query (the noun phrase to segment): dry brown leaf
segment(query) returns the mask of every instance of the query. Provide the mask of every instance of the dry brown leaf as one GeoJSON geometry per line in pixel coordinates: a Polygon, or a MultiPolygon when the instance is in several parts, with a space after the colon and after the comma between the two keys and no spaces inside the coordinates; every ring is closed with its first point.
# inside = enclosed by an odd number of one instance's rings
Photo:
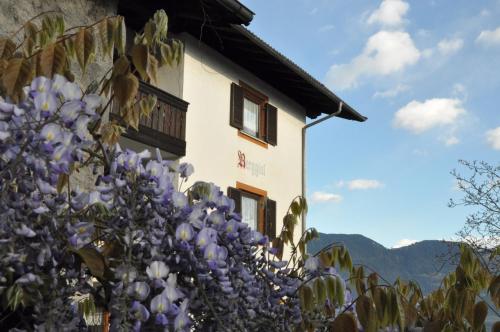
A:
{"type": "Polygon", "coordinates": [[[63,73],[65,63],[66,59],[66,53],[64,47],[59,43],[53,43],[44,48],[40,54],[40,74],[47,77],[51,78],[55,74],[59,74],[63,73]]]}
{"type": "Polygon", "coordinates": [[[93,33],[90,29],[81,28],[75,36],[74,43],[75,41],[75,47],[76,57],[79,64],[83,72],[89,63],[92,59],[95,54],[95,41],[93,33]]]}
{"type": "Polygon", "coordinates": [[[119,75],[114,79],[113,86],[113,92],[116,99],[120,107],[130,107],[134,100],[137,94],[139,86],[139,82],[136,76],[131,73],[124,75],[119,75]]]}
{"type": "Polygon", "coordinates": [[[132,51],[132,61],[135,67],[143,80],[147,80],[149,76],[148,73],[148,68],[150,65],[148,45],[143,45],[139,44],[133,46],[132,51]]]}
{"type": "Polygon", "coordinates": [[[11,57],[14,52],[16,48],[16,44],[10,39],[5,37],[0,37],[0,58],[5,58],[7,59],[11,57]]]}
{"type": "Polygon", "coordinates": [[[23,87],[30,81],[31,77],[32,70],[31,63],[23,58],[14,58],[9,61],[3,75],[3,84],[7,91],[7,95],[11,97],[15,102],[19,101],[23,95],[23,87]]]}

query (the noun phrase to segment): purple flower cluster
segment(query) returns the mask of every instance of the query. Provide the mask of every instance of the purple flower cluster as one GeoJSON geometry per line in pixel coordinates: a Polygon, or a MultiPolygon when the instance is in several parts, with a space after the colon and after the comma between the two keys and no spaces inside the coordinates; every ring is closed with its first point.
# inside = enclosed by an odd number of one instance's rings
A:
{"type": "Polygon", "coordinates": [[[183,164],[177,168],[171,161],[163,160],[158,152],[153,160],[147,152],[123,151],[117,146],[114,151],[110,173],[99,178],[98,190],[101,200],[112,216],[103,229],[103,241],[120,243],[126,253],[113,269],[117,278],[113,284],[110,308],[113,328],[127,327],[137,329],[142,328],[169,327],[175,330],[188,330],[193,327],[200,330],[217,330],[229,325],[239,329],[257,329],[274,325],[276,330],[291,330],[294,321],[300,321],[300,312],[294,296],[299,279],[289,277],[283,270],[284,266],[271,266],[267,259],[269,240],[240,221],[240,216],[234,212],[234,202],[225,196],[217,185],[198,182],[186,193],[176,191],[174,183],[177,176],[189,176],[176,171],[191,168],[183,164]]]}
{"type": "Polygon", "coordinates": [[[173,330],[178,331],[259,330],[290,331],[302,320],[297,294],[301,279],[290,275],[286,262],[274,262],[268,238],[248,227],[234,211],[234,204],[215,184],[199,182],[184,193],[176,189],[179,178],[188,178],[194,171],[193,166],[162,159],[158,150],[153,159],[148,151],[138,153],[117,147],[107,147],[106,156],[110,162],[105,173],[98,174],[95,191],[83,192],[71,185],[61,187],[61,181],[84,164],[98,165],[99,160],[87,161],[95,153],[97,144],[88,129],[99,118],[95,111],[102,103],[98,95],[84,95],[78,86],[57,75],[52,81],[41,76],[25,89],[26,97],[20,104],[0,101],[0,294],[9,305],[0,304],[0,309],[23,320],[25,329],[62,330],[75,330],[80,323],[72,298],[76,293],[92,295],[96,303],[111,313],[111,330],[173,330]]]}
{"type": "Polygon", "coordinates": [[[62,330],[73,329],[79,322],[71,298],[80,288],[80,263],[72,251],[90,243],[94,224],[82,216],[76,217],[89,203],[87,196],[72,191],[70,198],[57,190],[58,181],[86,157],[85,149],[89,148],[95,143],[88,129],[88,124],[97,120],[96,109],[101,105],[101,98],[96,95],[83,96],[79,86],[68,81],[64,77],[56,75],[52,81],[43,77],[36,78],[25,90],[26,99],[16,105],[7,100],[0,100],[0,294],[9,306],[0,308],[5,317],[18,317],[19,326],[31,331],[33,325],[42,330],[62,330]],[[26,312],[30,313],[29,318],[17,315],[26,312]],[[20,305],[30,308],[25,310],[18,309],[20,305]]]}

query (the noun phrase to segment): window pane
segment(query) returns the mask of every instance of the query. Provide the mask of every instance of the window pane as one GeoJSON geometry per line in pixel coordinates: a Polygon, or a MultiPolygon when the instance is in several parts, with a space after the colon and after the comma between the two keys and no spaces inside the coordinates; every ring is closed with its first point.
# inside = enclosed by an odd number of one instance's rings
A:
{"type": "Polygon", "coordinates": [[[243,222],[247,223],[250,227],[251,229],[255,230],[257,229],[258,211],[258,204],[257,200],[244,196],[242,196],[241,201],[242,222],[243,222]]]}
{"type": "Polygon", "coordinates": [[[257,136],[259,119],[259,105],[245,98],[244,101],[244,109],[243,130],[246,132],[254,136],[257,136]]]}

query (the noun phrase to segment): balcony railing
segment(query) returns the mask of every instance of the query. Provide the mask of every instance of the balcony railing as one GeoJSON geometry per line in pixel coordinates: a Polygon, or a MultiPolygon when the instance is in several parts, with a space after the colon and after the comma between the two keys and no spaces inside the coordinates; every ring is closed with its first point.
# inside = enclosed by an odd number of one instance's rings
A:
{"type": "MultiPolygon", "coordinates": [[[[185,135],[186,125],[186,114],[189,103],[149,84],[141,81],[139,87],[138,100],[144,96],[151,95],[155,95],[157,98],[156,108],[150,113],[149,117],[141,116],[139,127],[139,132],[130,127],[124,135],[124,136],[150,146],[155,147],[178,156],[184,156],[186,147],[185,135]]],[[[111,113],[111,118],[116,117],[119,112],[119,106],[113,105],[111,113]]]]}

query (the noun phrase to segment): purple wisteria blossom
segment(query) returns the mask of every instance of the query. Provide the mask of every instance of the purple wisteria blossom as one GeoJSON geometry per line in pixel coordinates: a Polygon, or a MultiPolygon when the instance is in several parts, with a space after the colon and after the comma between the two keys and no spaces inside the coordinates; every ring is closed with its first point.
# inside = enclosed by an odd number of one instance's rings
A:
{"type": "MultiPolygon", "coordinates": [[[[293,331],[301,316],[297,291],[301,280],[284,272],[286,263],[274,259],[269,239],[241,222],[241,216],[234,211],[236,203],[224,195],[220,187],[211,183],[197,182],[185,193],[177,188],[178,179],[192,176],[194,169],[191,165],[164,160],[158,151],[154,156],[148,151],[137,152],[117,146],[99,145],[90,129],[99,121],[99,109],[103,103],[99,95],[83,94],[81,87],[56,74],[53,79],[38,77],[25,89],[26,99],[15,105],[6,100],[0,102],[0,294],[8,294],[10,303],[17,298],[16,306],[1,309],[24,318],[25,330],[74,331],[85,322],[75,308],[76,295],[85,295],[95,300],[97,306],[110,313],[110,330],[181,331],[216,331],[225,329],[248,331],[293,331]],[[94,171],[93,190],[80,190],[73,180],[83,166],[94,171]],[[34,313],[27,318],[24,312],[34,313]]],[[[317,267],[317,261],[307,260],[305,270],[313,272],[317,267]]]]}

